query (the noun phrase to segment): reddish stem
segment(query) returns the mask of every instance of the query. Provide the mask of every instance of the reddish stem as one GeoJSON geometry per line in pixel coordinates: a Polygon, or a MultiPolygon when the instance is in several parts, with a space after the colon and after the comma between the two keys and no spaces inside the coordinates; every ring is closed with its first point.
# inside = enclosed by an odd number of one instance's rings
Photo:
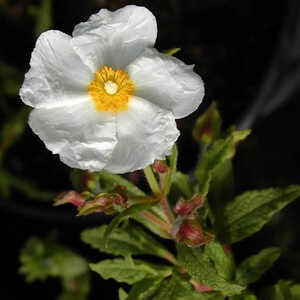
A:
{"type": "Polygon", "coordinates": [[[170,229],[171,229],[169,225],[169,224],[166,223],[152,214],[148,212],[144,211],[141,211],[140,214],[147,219],[158,225],[164,230],[169,233],[170,233],[170,229]]]}

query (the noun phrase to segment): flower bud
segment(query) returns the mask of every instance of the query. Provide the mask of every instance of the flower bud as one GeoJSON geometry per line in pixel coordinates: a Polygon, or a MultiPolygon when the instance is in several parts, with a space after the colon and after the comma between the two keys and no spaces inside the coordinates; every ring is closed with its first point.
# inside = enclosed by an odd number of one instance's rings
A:
{"type": "Polygon", "coordinates": [[[162,160],[155,160],[153,166],[152,165],[154,172],[159,173],[164,173],[168,172],[169,168],[170,167],[168,167],[166,162],[162,160]]]}
{"type": "Polygon", "coordinates": [[[116,193],[100,193],[100,194],[96,196],[93,200],[87,201],[78,211],[78,216],[88,215],[91,214],[99,212],[103,212],[106,214],[111,214],[115,212],[116,212],[118,207],[122,207],[123,208],[127,206],[126,202],[122,196],[116,193]]]}
{"type": "Polygon", "coordinates": [[[178,215],[183,216],[188,216],[194,213],[198,209],[202,207],[204,203],[205,200],[206,199],[199,194],[197,195],[196,195],[189,200],[185,200],[184,198],[179,199],[174,209],[174,210],[178,215]]]}
{"type": "Polygon", "coordinates": [[[84,204],[86,200],[82,195],[77,192],[73,190],[69,190],[71,191],[67,191],[60,194],[54,199],[54,203],[53,206],[57,206],[68,203],[72,204],[78,208],[82,207],[84,204]]]}
{"type": "Polygon", "coordinates": [[[173,228],[172,230],[172,234],[176,241],[182,243],[183,243],[190,247],[198,247],[207,244],[213,240],[214,236],[211,234],[207,232],[205,232],[200,224],[197,220],[189,218],[187,218],[182,220],[181,224],[178,226],[178,230],[177,230],[173,228]]]}

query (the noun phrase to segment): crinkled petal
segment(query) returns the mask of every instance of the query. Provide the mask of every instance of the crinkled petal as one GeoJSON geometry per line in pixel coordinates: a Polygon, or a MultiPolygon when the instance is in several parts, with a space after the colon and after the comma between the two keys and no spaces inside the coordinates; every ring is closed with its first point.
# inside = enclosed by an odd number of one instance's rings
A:
{"type": "Polygon", "coordinates": [[[166,155],[170,154],[172,148],[179,135],[174,117],[170,111],[156,105],[142,98],[134,97],[129,102],[127,111],[117,113],[117,134],[118,142],[112,154],[110,161],[106,164],[105,169],[110,172],[115,173],[124,173],[144,168],[155,161],[155,159],[164,159],[166,155]]]}
{"type": "Polygon", "coordinates": [[[124,67],[141,54],[145,47],[153,47],[157,36],[157,27],[156,20],[152,13],[144,7],[140,7],[132,5],[129,5],[113,12],[102,8],[99,13],[92,15],[87,22],[80,23],[74,28],[72,44],[74,48],[94,73],[103,65],[107,65],[117,69],[124,67]]]}
{"type": "Polygon", "coordinates": [[[48,149],[54,153],[58,153],[61,160],[69,166],[75,168],[94,171],[101,170],[110,158],[113,150],[117,142],[116,137],[116,124],[115,115],[108,113],[95,111],[93,103],[91,101],[66,107],[38,108],[34,109],[30,115],[29,124],[34,132],[42,139],[48,149]]]}
{"type": "Polygon", "coordinates": [[[153,49],[146,49],[137,59],[127,66],[126,70],[135,85],[135,95],[148,100],[158,105],[171,110],[176,118],[182,118],[188,115],[197,109],[203,99],[204,93],[204,85],[200,76],[193,71],[193,67],[185,64],[177,58],[165,54],[159,53],[157,50],[153,49]]]}
{"type": "Polygon", "coordinates": [[[38,39],[34,50],[32,54],[30,63],[31,67],[25,77],[23,85],[20,91],[20,96],[25,104],[35,107],[48,107],[65,105],[70,102],[73,104],[87,94],[87,86],[89,82],[93,78],[93,74],[90,70],[81,60],[72,47],[70,42],[72,38],[70,36],[58,31],[51,30],[42,34],[38,39]]]}

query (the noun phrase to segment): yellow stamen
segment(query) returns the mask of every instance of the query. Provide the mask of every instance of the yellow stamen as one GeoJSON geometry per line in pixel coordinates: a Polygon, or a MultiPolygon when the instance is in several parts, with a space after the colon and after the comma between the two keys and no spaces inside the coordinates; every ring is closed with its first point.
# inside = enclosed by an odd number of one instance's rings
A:
{"type": "Polygon", "coordinates": [[[94,80],[91,81],[88,86],[88,91],[91,96],[93,100],[95,105],[95,109],[99,111],[109,111],[115,113],[119,111],[124,111],[127,109],[128,103],[134,91],[134,86],[127,73],[122,70],[114,70],[112,67],[104,66],[94,73],[94,80]]]}

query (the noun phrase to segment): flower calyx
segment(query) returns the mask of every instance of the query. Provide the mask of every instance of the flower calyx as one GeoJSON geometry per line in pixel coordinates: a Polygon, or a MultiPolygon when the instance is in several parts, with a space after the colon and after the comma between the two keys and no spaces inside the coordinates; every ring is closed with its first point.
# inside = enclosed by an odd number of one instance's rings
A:
{"type": "Polygon", "coordinates": [[[86,198],[81,194],[76,191],[72,190],[68,191],[66,191],[60,194],[54,199],[54,203],[53,206],[59,206],[64,204],[69,203],[75,206],[79,209],[85,204],[86,200],[86,198]]]}
{"type": "Polygon", "coordinates": [[[174,210],[177,214],[183,217],[185,216],[189,216],[195,213],[199,208],[203,207],[205,200],[205,198],[199,194],[195,194],[191,199],[187,200],[183,198],[180,198],[175,207],[174,210]]]}
{"type": "Polygon", "coordinates": [[[116,193],[100,193],[93,199],[86,202],[83,206],[79,208],[78,212],[78,216],[88,215],[99,212],[103,212],[106,214],[112,214],[117,211],[121,208],[127,208],[127,198],[120,194],[116,193]]]}
{"type": "Polygon", "coordinates": [[[175,221],[172,227],[171,232],[172,236],[177,242],[182,243],[188,246],[193,248],[202,246],[209,243],[214,239],[214,235],[210,233],[205,231],[198,220],[192,217],[187,218],[183,219],[179,216],[175,221]]]}
{"type": "Polygon", "coordinates": [[[169,171],[169,168],[166,162],[167,161],[159,160],[155,160],[152,166],[154,172],[160,174],[165,173],[169,171]]]}

